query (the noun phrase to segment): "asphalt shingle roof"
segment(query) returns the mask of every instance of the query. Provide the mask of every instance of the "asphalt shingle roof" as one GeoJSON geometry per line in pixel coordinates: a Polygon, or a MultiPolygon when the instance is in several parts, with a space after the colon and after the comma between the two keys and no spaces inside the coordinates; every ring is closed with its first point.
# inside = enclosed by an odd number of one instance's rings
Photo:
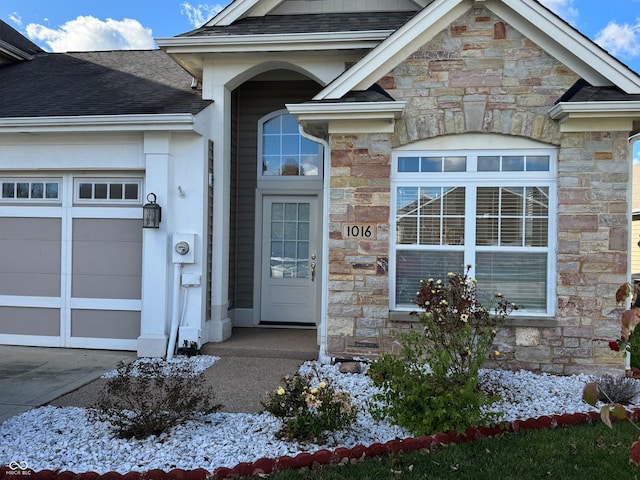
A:
{"type": "Polygon", "coordinates": [[[396,30],[417,13],[413,11],[403,11],[399,12],[376,12],[305,14],[293,15],[269,15],[261,17],[249,17],[241,19],[227,26],[202,27],[180,35],[178,37],[212,36],[227,35],[231,36],[242,35],[284,34],[301,33],[342,32],[363,31],[396,30]]]}
{"type": "Polygon", "coordinates": [[[98,115],[197,113],[212,102],[201,99],[201,92],[191,88],[191,76],[161,50],[140,51],[113,51],[46,54],[37,56],[34,60],[0,66],[0,117],[32,117],[98,115]]]}
{"type": "Polygon", "coordinates": [[[555,103],[566,102],[588,102],[611,101],[640,101],[640,94],[628,94],[616,86],[607,86],[595,87],[581,78],[555,103]]]}
{"type": "Polygon", "coordinates": [[[33,55],[44,52],[42,49],[22,35],[6,23],[0,20],[0,41],[3,41],[30,55],[33,55]]]}

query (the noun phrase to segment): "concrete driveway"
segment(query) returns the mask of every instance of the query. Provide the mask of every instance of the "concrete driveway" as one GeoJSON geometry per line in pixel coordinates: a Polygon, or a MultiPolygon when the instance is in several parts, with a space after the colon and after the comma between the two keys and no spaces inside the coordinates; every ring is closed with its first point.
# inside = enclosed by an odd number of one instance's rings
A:
{"type": "Polygon", "coordinates": [[[36,407],[41,406],[64,394],[75,390],[95,380],[107,371],[114,369],[120,361],[134,361],[137,353],[116,351],[13,346],[0,346],[0,424],[8,418],[36,407]]]}

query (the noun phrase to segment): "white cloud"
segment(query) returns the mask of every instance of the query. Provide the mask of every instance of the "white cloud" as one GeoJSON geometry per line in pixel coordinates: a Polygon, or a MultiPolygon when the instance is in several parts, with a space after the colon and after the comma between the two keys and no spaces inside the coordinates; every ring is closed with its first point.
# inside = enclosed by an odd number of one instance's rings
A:
{"type": "Polygon", "coordinates": [[[574,0],[541,0],[541,3],[562,18],[562,19],[571,24],[575,24],[579,15],[579,13],[577,9],[573,7],[574,0]]]}
{"type": "Polygon", "coordinates": [[[199,28],[223,9],[225,5],[219,4],[212,5],[204,4],[199,4],[195,6],[187,2],[185,2],[180,5],[182,6],[181,13],[187,16],[190,22],[195,28],[199,28]]]}
{"type": "Polygon", "coordinates": [[[104,21],[91,16],[79,16],[75,19],[67,22],[56,29],[33,23],[26,26],[26,33],[30,39],[37,42],[43,42],[54,52],[108,50],[151,49],[155,48],[151,29],[145,28],[136,20],[132,19],[114,20],[109,18],[104,21]]]}
{"type": "Polygon", "coordinates": [[[626,23],[621,25],[611,20],[607,26],[596,35],[595,42],[614,56],[618,56],[622,58],[627,57],[634,57],[640,55],[640,21],[632,25],[626,23]]]}
{"type": "Polygon", "coordinates": [[[8,15],[9,20],[13,23],[18,26],[22,26],[22,20],[20,15],[16,12],[12,12],[12,13],[8,15]]]}

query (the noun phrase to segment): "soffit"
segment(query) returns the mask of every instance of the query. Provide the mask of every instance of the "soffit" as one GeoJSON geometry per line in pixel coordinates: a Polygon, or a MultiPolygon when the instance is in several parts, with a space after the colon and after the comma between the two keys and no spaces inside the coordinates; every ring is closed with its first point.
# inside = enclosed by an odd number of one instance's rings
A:
{"type": "Polygon", "coordinates": [[[248,17],[266,16],[270,14],[299,12],[314,13],[328,13],[347,12],[356,13],[363,12],[409,10],[419,10],[433,0],[376,0],[372,2],[365,0],[315,0],[311,2],[307,0],[303,2],[299,0],[235,0],[204,26],[225,25],[230,25],[239,20],[248,17]],[[294,6],[298,3],[305,3],[302,7],[294,6]]]}

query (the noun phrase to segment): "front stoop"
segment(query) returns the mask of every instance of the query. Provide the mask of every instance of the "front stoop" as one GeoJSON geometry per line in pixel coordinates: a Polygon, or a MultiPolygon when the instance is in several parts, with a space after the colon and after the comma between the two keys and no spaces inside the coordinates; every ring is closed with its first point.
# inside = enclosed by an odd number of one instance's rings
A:
{"type": "Polygon", "coordinates": [[[205,355],[213,355],[221,357],[243,357],[295,359],[304,360],[318,360],[319,347],[317,343],[317,331],[313,329],[263,328],[233,328],[232,335],[228,340],[218,343],[211,342],[203,345],[200,352],[205,355]]]}

